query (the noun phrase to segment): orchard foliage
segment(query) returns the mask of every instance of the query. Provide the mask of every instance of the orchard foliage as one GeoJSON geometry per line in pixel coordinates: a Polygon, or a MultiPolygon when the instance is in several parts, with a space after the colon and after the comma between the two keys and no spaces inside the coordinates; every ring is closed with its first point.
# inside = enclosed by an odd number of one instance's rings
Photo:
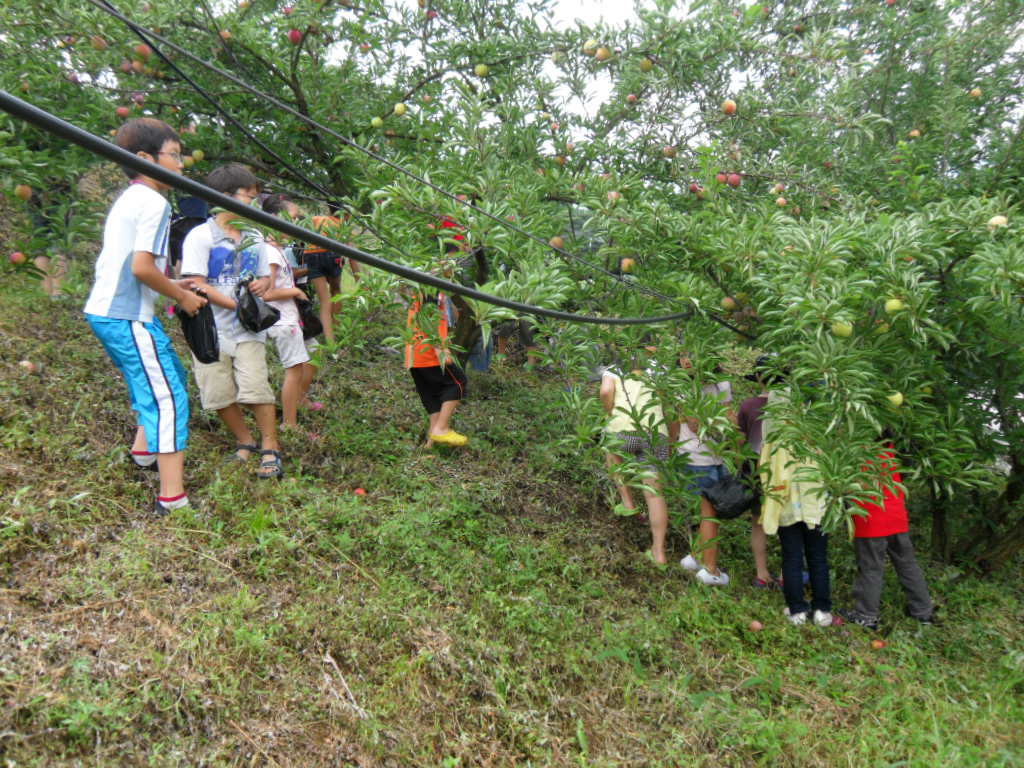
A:
{"type": "MultiPolygon", "coordinates": [[[[441,250],[434,226],[442,213],[466,225],[471,244],[487,248],[488,289],[516,299],[611,315],[661,314],[692,306],[695,318],[675,328],[649,328],[666,363],[685,349],[695,361],[698,382],[711,375],[724,350],[740,346],[771,353],[790,376],[790,391],[773,414],[788,442],[818,463],[838,523],[846,500],[864,494],[862,466],[875,454],[880,429],[891,429],[907,462],[914,499],[931,510],[937,554],[994,561],[1024,546],[1024,352],[1024,237],[1018,219],[1024,157],[1020,41],[1024,9],[1017,0],[822,0],[771,4],[705,0],[643,3],[636,21],[623,28],[552,25],[549,0],[381,2],[354,0],[124,2],[117,6],[131,18],[447,191],[467,195],[496,222],[265,103],[168,49],[170,59],[288,164],[283,165],[232,128],[214,107],[118,22],[86,2],[8,1],[0,8],[1,86],[97,133],[108,133],[128,115],[155,114],[180,129],[187,151],[204,150],[187,172],[198,176],[224,160],[248,161],[272,186],[311,195],[310,207],[323,203],[313,181],[378,236],[380,254],[421,267],[435,265],[441,250]],[[593,266],[614,272],[625,256],[637,262],[633,275],[615,280],[593,266]],[[557,256],[545,243],[557,234],[576,258],[557,256]]],[[[26,182],[37,190],[36,206],[56,205],[94,160],[8,119],[0,138],[5,190],[26,182]]],[[[645,332],[550,326],[551,353],[571,381],[598,359],[594,344],[614,344],[628,356],[645,332]]],[[[582,438],[600,419],[591,402],[574,391],[582,438]]],[[[485,325],[506,315],[474,302],[468,309],[485,325]]],[[[695,382],[678,371],[670,376],[680,392],[695,382]]]]}

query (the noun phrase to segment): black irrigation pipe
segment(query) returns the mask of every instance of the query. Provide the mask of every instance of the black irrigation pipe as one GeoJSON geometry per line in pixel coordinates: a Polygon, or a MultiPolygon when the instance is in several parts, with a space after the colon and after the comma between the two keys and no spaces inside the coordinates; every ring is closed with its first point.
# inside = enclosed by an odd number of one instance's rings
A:
{"type": "MultiPolygon", "coordinates": [[[[527,238],[553,249],[562,256],[575,260],[596,272],[601,272],[623,286],[670,303],[677,303],[672,298],[642,285],[624,280],[622,276],[584,259],[561,248],[555,248],[541,238],[500,217],[478,207],[467,200],[461,200],[455,195],[350,139],[270,95],[260,91],[241,78],[204,60],[164,37],[137,25],[130,19],[112,8],[103,0],[85,0],[91,5],[119,20],[138,34],[140,29],[144,29],[147,35],[213,72],[228,79],[252,94],[268,102],[353,148],[428,187],[438,193],[470,209],[527,238]]],[[[750,337],[712,312],[702,311],[708,318],[742,335],[750,337]]]]}
{"type": "MultiPolygon", "coordinates": [[[[124,21],[130,29],[144,43],[152,49],[154,53],[195,91],[212,105],[215,110],[223,116],[225,120],[267,155],[273,159],[296,179],[306,184],[328,198],[333,197],[328,190],[295,168],[276,152],[248,130],[243,124],[219,104],[216,98],[205,90],[184,72],[149,39],[141,27],[129,21],[124,21]]],[[[120,14],[109,0],[100,0],[109,11],[120,14]]]]}
{"type": "Polygon", "coordinates": [[[201,198],[252,222],[349,257],[363,264],[381,269],[411,281],[514,310],[521,314],[545,317],[571,322],[618,326],[659,324],[691,318],[692,311],[661,316],[624,318],[588,316],[526,304],[491,295],[412,268],[390,262],[255,208],[154,163],[148,161],[8,93],[0,89],[0,108],[13,116],[80,146],[89,151],[176,189],[201,198]]]}

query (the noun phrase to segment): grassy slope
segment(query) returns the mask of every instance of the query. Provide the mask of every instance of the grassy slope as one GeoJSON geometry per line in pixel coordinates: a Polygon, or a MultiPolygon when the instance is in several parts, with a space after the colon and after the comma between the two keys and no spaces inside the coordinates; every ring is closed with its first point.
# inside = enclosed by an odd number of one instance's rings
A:
{"type": "MultiPolygon", "coordinates": [[[[123,454],[130,421],[123,386],[79,315],[80,297],[49,303],[24,284],[2,281],[0,289],[0,754],[15,765],[589,765],[1022,765],[1024,662],[1019,562],[998,580],[979,581],[935,568],[928,572],[947,624],[924,632],[902,615],[891,574],[887,595],[888,648],[875,652],[861,629],[790,628],[780,616],[781,598],[745,587],[750,568],[743,523],[729,525],[723,546],[737,584],[720,592],[702,588],[677,570],[657,574],[637,557],[647,538],[639,521],[611,517],[598,469],[555,445],[566,429],[558,389],[521,372],[473,377],[475,395],[457,419],[474,440],[466,451],[435,455],[416,450],[422,418],[400,360],[374,351],[331,362],[318,391],[330,408],[306,418],[322,437],[316,450],[292,444],[288,480],[262,484],[247,470],[222,464],[229,442],[213,421],[195,414],[187,475],[198,510],[158,521],[147,516],[154,479],[130,469],[123,454]],[[23,357],[43,362],[42,376],[25,375],[16,364],[23,357]],[[767,625],[761,634],[746,629],[755,616],[767,625]]],[[[853,570],[848,546],[838,539],[832,547],[837,597],[845,600],[853,570]]],[[[678,535],[672,541],[677,558],[687,545],[678,535]]]]}

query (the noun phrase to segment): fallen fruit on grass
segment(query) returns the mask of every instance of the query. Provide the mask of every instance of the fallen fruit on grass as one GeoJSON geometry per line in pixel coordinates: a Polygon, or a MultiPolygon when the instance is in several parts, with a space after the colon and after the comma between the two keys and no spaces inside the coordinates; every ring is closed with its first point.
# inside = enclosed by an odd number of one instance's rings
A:
{"type": "Polygon", "coordinates": [[[32,188],[29,186],[24,184],[20,184],[15,187],[14,192],[15,196],[26,202],[32,198],[32,188]]]}
{"type": "Polygon", "coordinates": [[[763,625],[760,621],[756,620],[752,620],[749,624],[750,631],[757,632],[763,630],[763,625]]]}
{"type": "Polygon", "coordinates": [[[19,251],[15,251],[10,254],[9,258],[10,262],[16,265],[24,264],[27,260],[25,254],[19,251]]]}
{"type": "Polygon", "coordinates": [[[366,496],[366,492],[362,487],[358,487],[354,489],[354,494],[358,496],[366,496]]]}
{"type": "Polygon", "coordinates": [[[871,647],[876,650],[879,650],[885,648],[887,644],[884,640],[878,639],[873,639],[871,642],[871,647]]]}
{"type": "Polygon", "coordinates": [[[38,368],[35,363],[27,359],[19,361],[19,365],[26,373],[33,374],[37,372],[38,368]]]}

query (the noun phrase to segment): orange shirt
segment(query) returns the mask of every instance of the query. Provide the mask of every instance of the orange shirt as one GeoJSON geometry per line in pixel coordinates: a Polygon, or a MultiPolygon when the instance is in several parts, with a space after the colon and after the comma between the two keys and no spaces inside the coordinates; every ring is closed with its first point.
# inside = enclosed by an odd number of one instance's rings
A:
{"type": "MultiPolygon", "coordinates": [[[[405,354],[405,364],[407,368],[416,368],[440,366],[441,362],[437,349],[426,341],[426,336],[419,328],[417,324],[417,318],[421,305],[421,300],[417,297],[410,307],[408,316],[407,327],[413,330],[412,342],[406,345],[405,354]]],[[[448,336],[447,297],[440,292],[437,304],[440,317],[437,337],[444,342],[448,336]]],[[[449,358],[445,344],[441,350],[446,362],[449,358]]]]}
{"type": "MultiPolygon", "coordinates": [[[[320,215],[312,217],[312,226],[313,230],[324,235],[335,239],[339,239],[341,225],[341,221],[338,217],[320,215]]],[[[305,253],[323,253],[327,250],[315,244],[310,244],[305,248],[305,253]]]]}

